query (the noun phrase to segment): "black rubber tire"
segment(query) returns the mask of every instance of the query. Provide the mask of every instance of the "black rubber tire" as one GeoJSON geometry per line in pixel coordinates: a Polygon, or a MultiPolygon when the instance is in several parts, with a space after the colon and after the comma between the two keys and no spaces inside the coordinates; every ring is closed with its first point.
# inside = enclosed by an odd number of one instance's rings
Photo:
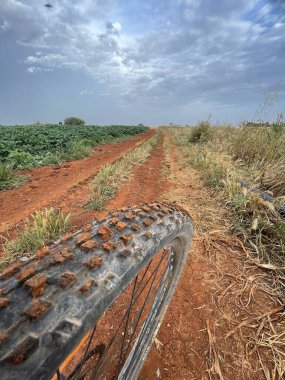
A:
{"type": "Polygon", "coordinates": [[[95,221],[73,234],[68,234],[56,242],[38,252],[36,258],[25,262],[17,261],[5,269],[0,276],[0,380],[25,379],[48,380],[64,360],[78,345],[99,318],[114,302],[121,293],[150,260],[164,247],[171,246],[174,253],[174,266],[172,283],[165,296],[160,311],[140,349],[139,359],[132,363],[131,377],[122,376],[118,379],[136,379],[139,373],[153,339],[172,296],[184,266],[187,255],[191,245],[193,230],[192,220],[186,212],[175,204],[151,202],[113,212],[101,222],[95,221]]]}

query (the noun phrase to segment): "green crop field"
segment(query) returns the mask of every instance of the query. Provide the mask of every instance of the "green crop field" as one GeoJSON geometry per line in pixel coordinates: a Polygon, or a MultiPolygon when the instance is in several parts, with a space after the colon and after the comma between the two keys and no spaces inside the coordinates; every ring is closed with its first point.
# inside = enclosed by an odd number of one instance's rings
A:
{"type": "Polygon", "coordinates": [[[90,149],[98,144],[107,142],[145,132],[149,128],[142,126],[123,126],[119,125],[105,126],[97,126],[89,125],[83,126],[61,125],[30,125],[28,126],[0,126],[0,162],[6,164],[11,164],[15,168],[22,169],[42,165],[50,165],[62,161],[82,158],[90,153],[90,149]]]}

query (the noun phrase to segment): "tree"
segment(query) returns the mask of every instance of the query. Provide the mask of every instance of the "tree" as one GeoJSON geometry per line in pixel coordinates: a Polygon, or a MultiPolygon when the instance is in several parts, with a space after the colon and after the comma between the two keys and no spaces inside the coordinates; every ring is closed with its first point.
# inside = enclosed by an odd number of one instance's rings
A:
{"type": "Polygon", "coordinates": [[[64,122],[65,125],[82,126],[85,124],[85,121],[82,119],[75,117],[69,117],[65,119],[64,122]]]}

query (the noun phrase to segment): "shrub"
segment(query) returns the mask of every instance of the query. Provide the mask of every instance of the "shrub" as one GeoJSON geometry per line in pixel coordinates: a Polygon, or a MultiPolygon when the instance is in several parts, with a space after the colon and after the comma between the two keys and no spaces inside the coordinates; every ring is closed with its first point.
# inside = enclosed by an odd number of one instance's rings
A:
{"type": "Polygon", "coordinates": [[[82,126],[85,124],[85,121],[82,119],[75,117],[69,117],[65,119],[64,122],[65,125],[82,126]]]}
{"type": "Polygon", "coordinates": [[[213,135],[213,128],[210,124],[209,121],[204,121],[202,122],[201,122],[196,126],[192,129],[192,132],[189,138],[189,142],[195,144],[201,143],[205,143],[212,139],[213,135]]]}

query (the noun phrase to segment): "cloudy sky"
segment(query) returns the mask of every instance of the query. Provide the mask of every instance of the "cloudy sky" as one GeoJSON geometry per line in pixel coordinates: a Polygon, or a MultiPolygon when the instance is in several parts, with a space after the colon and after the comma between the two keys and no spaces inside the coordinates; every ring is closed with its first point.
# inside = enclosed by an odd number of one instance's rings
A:
{"type": "Polygon", "coordinates": [[[264,111],[263,118],[273,118],[277,112],[285,112],[285,0],[241,0],[70,0],[0,0],[0,124],[44,122],[58,122],[71,115],[81,117],[89,123],[106,124],[117,123],[158,125],[171,122],[184,124],[206,119],[211,115],[214,122],[236,122],[242,119],[255,117],[260,104],[265,101],[269,106],[264,111]]]}

